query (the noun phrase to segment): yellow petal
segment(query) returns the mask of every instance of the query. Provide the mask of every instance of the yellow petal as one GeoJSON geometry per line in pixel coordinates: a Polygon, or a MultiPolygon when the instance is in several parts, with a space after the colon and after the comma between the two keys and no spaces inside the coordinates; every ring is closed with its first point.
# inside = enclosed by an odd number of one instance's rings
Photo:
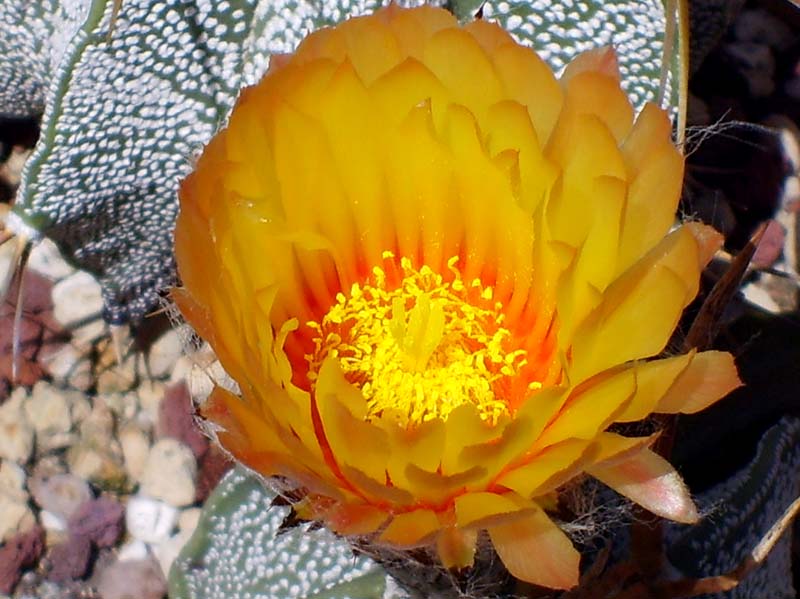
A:
{"type": "Polygon", "coordinates": [[[696,354],[690,364],[680,375],[659,402],[654,411],[666,413],[694,413],[704,409],[742,385],[732,355],[726,352],[709,351],[696,354]]]}
{"type": "Polygon", "coordinates": [[[366,401],[360,391],[351,385],[345,378],[338,363],[332,359],[327,359],[320,369],[316,390],[316,402],[325,436],[334,458],[339,465],[347,465],[360,471],[379,483],[384,483],[386,479],[386,464],[389,452],[388,437],[384,431],[353,414],[352,410],[365,410],[366,401]]]}
{"type": "Polygon", "coordinates": [[[543,146],[547,144],[557,120],[563,101],[563,93],[551,70],[537,54],[530,49],[514,44],[500,46],[492,57],[497,74],[510,98],[526,107],[540,143],[543,146]]]}
{"type": "Polygon", "coordinates": [[[695,523],[699,518],[697,510],[681,477],[665,459],[650,450],[646,449],[635,454],[627,460],[607,466],[602,465],[587,468],[587,472],[622,495],[630,499],[656,515],[679,522],[688,524],[695,523]]]}
{"type": "Polygon", "coordinates": [[[545,587],[564,590],[572,588],[578,584],[580,555],[567,537],[550,519],[542,509],[535,509],[532,513],[522,519],[487,529],[494,547],[502,561],[511,574],[521,580],[545,587]]]}
{"type": "Polygon", "coordinates": [[[637,388],[632,399],[621,413],[615,416],[615,422],[631,422],[644,419],[650,414],[654,412],[667,391],[695,357],[695,351],[687,354],[669,358],[634,364],[631,368],[635,373],[637,388]]]}
{"type": "Polygon", "coordinates": [[[519,415],[505,427],[499,439],[491,444],[476,444],[465,446],[459,454],[458,466],[463,470],[479,467],[486,469],[488,479],[493,477],[510,462],[518,457],[531,446],[533,440],[531,434],[534,422],[526,416],[519,415]]]}
{"type": "Polygon", "coordinates": [[[565,111],[573,111],[577,114],[591,114],[600,118],[613,134],[618,143],[626,139],[633,125],[633,109],[626,95],[619,86],[619,75],[611,76],[595,71],[586,71],[569,77],[566,86],[567,91],[565,111]]]}
{"type": "Polygon", "coordinates": [[[529,463],[513,468],[498,478],[497,484],[512,490],[524,497],[533,497],[541,495],[555,488],[576,474],[575,465],[582,467],[584,463],[583,459],[591,445],[590,441],[578,439],[568,439],[548,447],[543,451],[532,458],[529,463]]]}
{"type": "Polygon", "coordinates": [[[568,399],[558,415],[536,441],[536,448],[544,448],[569,438],[591,439],[600,431],[606,428],[625,407],[636,391],[636,378],[632,370],[627,369],[615,374],[598,378],[576,389],[568,399]]]}
{"type": "Polygon", "coordinates": [[[627,202],[622,224],[622,232],[619,253],[619,271],[624,270],[653,247],[666,233],[674,222],[683,180],[683,158],[673,146],[665,144],[656,152],[651,152],[646,163],[630,184],[627,202]]]}
{"type": "Polygon", "coordinates": [[[689,231],[682,227],[664,239],[640,261],[608,287],[600,304],[578,329],[572,344],[572,368],[569,374],[577,381],[617,364],[654,355],[662,351],[675,328],[682,311],[697,292],[699,276],[697,244],[689,231]]]}
{"type": "Polygon", "coordinates": [[[475,114],[480,123],[484,120],[486,109],[500,99],[502,87],[486,54],[475,39],[466,31],[455,28],[438,30],[427,42],[424,53],[424,62],[444,85],[453,92],[455,101],[469,107],[475,114]],[[453,60],[454,52],[458,55],[459,60],[453,60]]]}
{"type": "Polygon", "coordinates": [[[457,473],[472,465],[463,466],[459,464],[459,456],[464,448],[469,445],[475,445],[490,442],[499,438],[502,434],[505,421],[497,426],[493,426],[482,419],[473,404],[464,404],[452,410],[445,423],[445,445],[441,458],[441,465],[443,474],[448,475],[457,473]]]}
{"type": "Polygon", "coordinates": [[[416,499],[421,502],[438,505],[444,504],[454,496],[464,492],[468,488],[475,486],[477,481],[487,478],[487,468],[477,465],[456,474],[448,475],[423,470],[410,463],[406,468],[404,480],[416,499]]]}
{"type": "Polygon", "coordinates": [[[499,516],[517,515],[526,509],[530,509],[530,506],[521,506],[520,503],[503,494],[488,492],[475,492],[462,495],[455,499],[455,506],[456,522],[460,528],[484,528],[505,521],[499,516]]]}

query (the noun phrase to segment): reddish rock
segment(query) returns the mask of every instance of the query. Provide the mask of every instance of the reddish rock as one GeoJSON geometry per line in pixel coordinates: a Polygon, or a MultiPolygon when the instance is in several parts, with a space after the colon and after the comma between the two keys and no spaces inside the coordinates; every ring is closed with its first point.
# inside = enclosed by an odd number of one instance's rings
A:
{"type": "Polygon", "coordinates": [[[782,253],[786,236],[786,232],[782,225],[773,219],[766,222],[766,228],[762,238],[751,261],[752,266],[756,268],[767,268],[773,265],[780,257],[782,253]]]}
{"type": "Polygon", "coordinates": [[[47,576],[48,580],[55,582],[65,582],[84,578],[89,568],[91,559],[92,544],[89,538],[81,535],[71,534],[67,540],[53,547],[50,553],[49,558],[52,565],[51,569],[47,576]]]}
{"type": "Polygon", "coordinates": [[[44,529],[37,527],[29,531],[18,535],[7,542],[0,550],[0,594],[10,594],[19,581],[23,570],[37,564],[44,550],[44,529]]]}
{"type": "Polygon", "coordinates": [[[68,522],[68,528],[70,535],[85,538],[101,548],[113,546],[121,535],[123,529],[124,509],[120,503],[113,499],[104,496],[83,503],[71,517],[68,522]]]}
{"type": "Polygon", "coordinates": [[[172,438],[181,442],[191,449],[196,459],[200,460],[208,450],[209,441],[199,428],[195,416],[195,411],[189,391],[185,383],[181,382],[168,388],[159,406],[159,415],[156,430],[156,438],[172,438]]]}
{"type": "Polygon", "coordinates": [[[209,449],[198,463],[198,472],[196,486],[196,500],[202,503],[216,487],[220,480],[233,466],[233,462],[224,451],[215,445],[210,445],[209,449]]]}
{"type": "MultiPolygon", "coordinates": [[[[20,343],[20,352],[17,358],[17,384],[31,386],[44,375],[43,360],[45,347],[50,354],[68,339],[68,333],[62,329],[53,316],[53,306],[50,296],[52,284],[48,279],[30,270],[26,270],[23,276],[22,317],[19,327],[20,343]]],[[[0,306],[0,402],[10,393],[12,375],[13,353],[14,313],[18,301],[18,278],[11,287],[4,302],[0,306]]]]}

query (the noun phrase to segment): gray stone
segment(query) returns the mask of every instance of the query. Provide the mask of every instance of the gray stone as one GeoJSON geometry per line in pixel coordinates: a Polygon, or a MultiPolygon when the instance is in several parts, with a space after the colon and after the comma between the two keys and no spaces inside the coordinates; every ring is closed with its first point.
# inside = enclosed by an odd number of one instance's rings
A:
{"type": "Polygon", "coordinates": [[[111,564],[98,574],[97,590],[102,599],[161,599],[168,592],[165,578],[158,563],[152,557],[142,560],[118,561],[111,564]]]}
{"type": "Polygon", "coordinates": [[[82,504],[92,499],[92,493],[87,481],[73,474],[58,474],[44,478],[33,477],[28,485],[35,501],[41,508],[67,520],[71,517],[82,504]]]}

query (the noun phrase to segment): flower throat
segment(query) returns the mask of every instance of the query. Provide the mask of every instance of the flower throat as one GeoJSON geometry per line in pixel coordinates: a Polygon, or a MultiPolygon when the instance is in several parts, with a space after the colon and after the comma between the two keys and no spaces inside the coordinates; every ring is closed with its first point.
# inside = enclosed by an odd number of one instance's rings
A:
{"type": "MultiPolygon", "coordinates": [[[[354,284],[347,295],[339,292],[335,303],[320,321],[306,323],[313,331],[314,352],[305,357],[309,364],[308,378],[313,386],[323,362],[335,358],[348,381],[359,388],[367,401],[367,420],[391,414],[401,425],[412,426],[433,419],[445,419],[452,410],[465,403],[473,404],[482,418],[493,424],[509,410],[503,394],[503,380],[517,375],[527,363],[526,350],[508,348],[512,333],[503,326],[502,303],[491,303],[494,290],[477,279],[465,284],[457,267],[458,257],[452,257],[447,263],[451,281],[426,266],[416,270],[407,257],[400,260],[402,279],[396,288],[388,288],[386,272],[378,267],[373,268],[374,281],[362,285],[354,284]]],[[[384,260],[394,260],[392,252],[383,252],[384,260]]],[[[535,389],[541,385],[535,382],[528,386],[535,389]]]]}

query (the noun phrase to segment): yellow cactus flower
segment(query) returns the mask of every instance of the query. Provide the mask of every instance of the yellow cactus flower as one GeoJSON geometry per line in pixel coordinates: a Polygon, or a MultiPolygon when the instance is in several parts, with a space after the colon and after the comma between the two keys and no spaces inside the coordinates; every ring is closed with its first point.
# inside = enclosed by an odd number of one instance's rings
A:
{"type": "Polygon", "coordinates": [[[444,9],[391,7],[309,35],[293,55],[275,58],[263,81],[242,93],[226,129],[214,138],[181,188],[175,248],[183,287],[174,291],[175,302],[241,388],[240,396],[217,387],[202,410],[217,427],[220,442],[242,462],[263,475],[287,477],[306,492],[296,509],[343,535],[371,535],[375,542],[402,548],[433,546],[447,568],[471,565],[479,531],[486,530],[495,550],[513,576],[561,590],[577,584],[579,552],[546,512],[561,486],[586,472],[658,515],[682,522],[695,522],[697,512],[678,474],[648,447],[653,439],[627,437],[606,431],[611,423],[636,421],[652,414],[700,411],[740,384],[730,354],[711,351],[659,358],[685,307],[697,294],[699,273],[720,242],[717,233],[695,223],[670,231],[680,192],[684,160],[672,144],[667,114],[650,104],[636,117],[620,86],[613,50],[595,51],[578,57],[558,80],[534,52],[517,44],[498,26],[479,19],[462,28],[444,9]]]}

